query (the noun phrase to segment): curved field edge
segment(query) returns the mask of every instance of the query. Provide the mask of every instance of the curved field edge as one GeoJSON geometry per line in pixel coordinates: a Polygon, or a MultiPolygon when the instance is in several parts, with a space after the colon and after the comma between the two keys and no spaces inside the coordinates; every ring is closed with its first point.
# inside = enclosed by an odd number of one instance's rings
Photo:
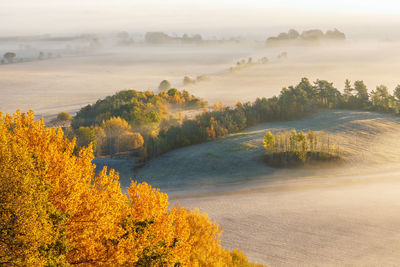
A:
{"type": "MultiPolygon", "coordinates": [[[[331,110],[322,112],[303,120],[262,124],[234,134],[201,144],[174,150],[148,162],[144,167],[137,170],[135,179],[143,180],[168,192],[174,192],[184,190],[204,191],[221,189],[225,187],[239,187],[255,183],[268,181],[276,176],[281,176],[277,169],[266,166],[262,159],[264,152],[262,139],[266,131],[277,132],[290,130],[294,128],[298,130],[304,130],[323,131],[346,151],[346,167],[340,166],[340,171],[362,165],[368,166],[379,165],[391,162],[396,162],[400,157],[400,152],[397,148],[399,144],[396,135],[400,129],[400,120],[397,116],[363,111],[331,110]]],[[[308,176],[311,170],[284,170],[286,177],[308,176]]]]}

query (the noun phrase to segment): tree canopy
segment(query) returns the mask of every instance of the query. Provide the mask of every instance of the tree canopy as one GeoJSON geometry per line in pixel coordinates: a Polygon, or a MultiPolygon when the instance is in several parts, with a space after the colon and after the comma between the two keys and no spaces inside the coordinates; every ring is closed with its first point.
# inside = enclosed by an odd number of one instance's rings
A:
{"type": "Polygon", "coordinates": [[[126,194],[122,194],[117,173],[113,170],[104,169],[95,176],[95,166],[91,162],[93,158],[92,147],[84,147],[75,155],[75,142],[66,138],[60,129],[45,126],[43,120],[35,122],[33,111],[26,114],[18,112],[12,116],[0,114],[0,221],[0,265],[20,266],[117,265],[142,266],[255,266],[248,262],[245,256],[236,250],[230,252],[221,247],[219,239],[221,230],[215,222],[211,222],[207,215],[198,211],[176,206],[169,208],[168,196],[147,184],[132,182],[126,194]]]}

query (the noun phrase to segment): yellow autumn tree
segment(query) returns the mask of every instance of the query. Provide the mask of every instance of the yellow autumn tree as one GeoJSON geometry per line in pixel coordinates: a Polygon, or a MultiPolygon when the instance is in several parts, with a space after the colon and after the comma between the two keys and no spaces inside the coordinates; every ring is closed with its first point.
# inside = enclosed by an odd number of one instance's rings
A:
{"type": "Polygon", "coordinates": [[[14,120],[9,116],[4,117],[0,112],[0,265],[25,266],[41,266],[47,264],[58,264],[65,263],[66,244],[63,240],[63,230],[57,226],[63,220],[48,200],[48,195],[50,184],[41,174],[48,166],[39,159],[39,155],[33,151],[26,148],[25,140],[20,138],[20,133],[17,129],[21,127],[20,118],[14,120]]]}
{"type": "Polygon", "coordinates": [[[98,265],[102,266],[117,265],[140,266],[252,266],[239,251],[230,252],[222,248],[219,242],[220,228],[204,214],[177,207],[169,208],[168,196],[146,184],[132,182],[127,194],[122,194],[118,178],[118,174],[105,168],[95,176],[95,165],[92,164],[93,154],[91,147],[83,148],[75,155],[75,141],[70,142],[61,129],[46,127],[43,121],[34,122],[34,112],[30,111],[26,114],[16,113],[12,116],[0,114],[0,232],[0,265],[21,266],[77,265],[86,266],[98,265]]]}
{"type": "MultiPolygon", "coordinates": [[[[50,228],[56,228],[56,234],[50,233],[50,235],[57,235],[57,231],[65,234],[69,248],[63,252],[69,263],[81,263],[104,262],[113,258],[114,249],[107,247],[107,240],[114,238],[118,233],[121,217],[120,211],[124,208],[126,198],[121,192],[117,176],[112,170],[107,174],[105,170],[97,176],[93,175],[95,167],[91,162],[93,155],[91,148],[85,148],[80,151],[78,156],[73,155],[75,143],[68,140],[60,129],[49,128],[44,125],[43,121],[35,122],[32,111],[25,115],[18,112],[12,116],[1,117],[1,133],[8,142],[11,152],[15,150],[25,150],[26,156],[18,162],[24,169],[18,173],[17,183],[24,183],[21,178],[28,177],[27,186],[32,186],[32,204],[29,198],[24,202],[20,203],[13,199],[11,203],[16,209],[12,212],[31,208],[30,212],[34,212],[35,202],[38,202],[36,195],[44,195],[44,202],[54,207],[60,218],[57,225],[50,224],[50,228]],[[44,187],[33,187],[39,183],[46,183],[44,187]]],[[[34,215],[39,219],[51,223],[52,214],[48,212],[34,215]]],[[[17,162],[11,161],[2,165],[3,173],[14,169],[17,162]]],[[[2,177],[2,183],[10,184],[9,174],[5,173],[2,177]]],[[[27,225],[26,229],[37,235],[38,230],[27,225]]],[[[29,244],[32,239],[27,237],[19,243],[29,244]]],[[[41,253],[43,245],[38,245],[37,253],[41,253]]],[[[24,189],[20,194],[29,194],[24,189]]],[[[13,185],[8,185],[1,188],[8,188],[13,185]]],[[[6,252],[2,247],[0,253],[6,252]]],[[[22,221],[17,216],[16,221],[22,221]]],[[[9,201],[3,205],[10,205],[9,201]]],[[[26,246],[35,249],[30,245],[26,246]]],[[[27,220],[31,223],[28,216],[27,220]]]]}

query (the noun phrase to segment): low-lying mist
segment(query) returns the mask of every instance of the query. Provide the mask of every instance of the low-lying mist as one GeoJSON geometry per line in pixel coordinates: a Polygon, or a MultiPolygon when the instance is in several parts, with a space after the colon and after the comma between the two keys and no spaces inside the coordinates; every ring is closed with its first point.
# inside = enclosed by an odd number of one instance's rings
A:
{"type": "Polygon", "coordinates": [[[307,77],[311,80],[324,79],[333,82],[338,89],[342,89],[345,79],[356,80],[364,80],[370,90],[381,83],[392,89],[400,82],[397,78],[397,70],[400,66],[398,51],[400,43],[394,42],[364,42],[348,41],[343,44],[320,45],[295,47],[278,47],[268,48],[262,43],[251,42],[238,44],[149,46],[137,45],[124,48],[102,48],[86,54],[21,63],[0,65],[1,80],[0,107],[3,112],[13,112],[18,108],[25,110],[33,108],[38,115],[50,115],[62,111],[75,111],[87,104],[124,89],[149,90],[157,91],[160,81],[165,79],[170,81],[173,87],[184,88],[190,92],[207,100],[211,103],[221,101],[230,105],[238,101],[251,101],[258,97],[269,97],[279,93],[282,87],[297,83],[303,77],[307,77]],[[250,56],[254,62],[266,56],[270,61],[266,64],[255,64],[230,73],[228,68],[236,66],[237,61],[244,59],[247,61],[250,56]],[[183,87],[183,76],[195,77],[205,74],[210,79],[183,87]],[[287,58],[276,58],[283,52],[287,52],[287,58]]]}
{"type": "Polygon", "coordinates": [[[270,60],[268,64],[257,65],[234,72],[216,76],[206,82],[186,88],[191,92],[212,102],[222,101],[231,104],[237,101],[251,101],[258,97],[268,97],[278,94],[283,87],[296,84],[303,77],[307,77],[312,81],[323,79],[332,82],[340,90],[344,89],[344,79],[357,80],[364,80],[369,89],[373,90],[378,85],[383,84],[388,86],[391,91],[400,83],[395,70],[400,66],[399,60],[400,56],[396,51],[400,48],[400,43],[386,42],[372,42],[368,43],[358,42],[349,42],[351,43],[324,46],[280,47],[261,49],[251,55],[253,60],[266,55],[270,60]],[[287,52],[287,59],[276,59],[282,51],[287,52]]]}

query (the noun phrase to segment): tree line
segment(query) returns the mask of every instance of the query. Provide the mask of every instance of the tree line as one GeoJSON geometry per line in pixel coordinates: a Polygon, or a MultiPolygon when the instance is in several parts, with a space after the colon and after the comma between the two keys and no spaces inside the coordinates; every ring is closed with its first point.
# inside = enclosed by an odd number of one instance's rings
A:
{"type": "Polygon", "coordinates": [[[215,104],[212,110],[205,110],[192,119],[180,118],[172,115],[169,111],[169,106],[183,110],[205,108],[208,102],[189,94],[186,90],[180,91],[174,88],[155,94],[151,91],[141,92],[133,90],[122,91],[81,109],[73,119],[71,123],[72,127],[66,129],[66,133],[70,138],[77,137],[78,147],[87,146],[90,142],[94,146],[96,155],[111,155],[116,153],[138,149],[143,162],[176,148],[200,143],[230,134],[260,123],[291,120],[299,119],[314,113],[319,109],[332,109],[336,108],[374,111],[399,114],[400,102],[400,85],[396,87],[393,96],[385,85],[378,85],[375,90],[369,91],[364,82],[359,80],[352,83],[346,79],[342,93],[332,83],[322,79],[311,82],[305,77],[296,85],[283,88],[278,96],[267,98],[258,98],[253,102],[243,103],[239,102],[233,107],[225,106],[221,103],[215,104]]]}
{"type": "Polygon", "coordinates": [[[341,108],[384,112],[399,115],[400,101],[400,85],[395,88],[394,95],[389,94],[387,87],[383,85],[377,86],[375,90],[369,92],[364,82],[360,80],[356,81],[352,84],[349,80],[345,81],[343,94],[329,82],[325,80],[317,80],[312,83],[305,77],[296,85],[283,88],[278,96],[267,98],[257,98],[254,102],[243,103],[239,102],[233,107],[225,107],[218,104],[213,110],[204,112],[189,120],[185,120],[178,125],[159,130],[158,134],[144,136],[144,143],[140,154],[143,162],[171,150],[181,147],[200,143],[230,134],[260,123],[300,119],[313,113],[320,109],[330,109],[341,108]]]}

